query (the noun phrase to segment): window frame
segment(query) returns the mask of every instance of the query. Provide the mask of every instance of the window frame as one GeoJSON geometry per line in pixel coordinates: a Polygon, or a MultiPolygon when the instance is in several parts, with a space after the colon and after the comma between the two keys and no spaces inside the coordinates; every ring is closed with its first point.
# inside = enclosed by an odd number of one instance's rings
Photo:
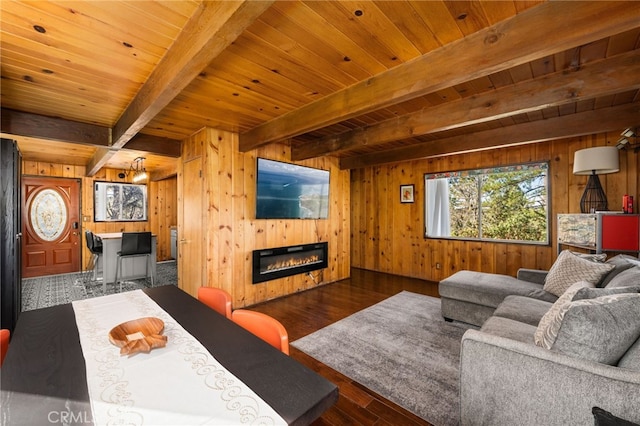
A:
{"type": "MultiPolygon", "coordinates": [[[[528,245],[550,246],[552,226],[551,219],[551,200],[550,161],[536,161],[510,164],[506,165],[456,170],[443,172],[425,173],[423,177],[424,187],[424,239],[438,239],[490,243],[504,243],[528,245]],[[465,237],[432,235],[428,235],[429,205],[428,207],[429,197],[427,181],[432,179],[484,175],[494,173],[498,170],[501,172],[508,172],[517,171],[524,168],[531,169],[538,168],[546,170],[545,186],[546,190],[545,215],[546,226],[545,241],[536,241],[508,239],[500,239],[481,237],[465,237]]],[[[478,218],[478,230],[482,230],[482,192],[478,192],[478,203],[479,207],[478,218]]]]}

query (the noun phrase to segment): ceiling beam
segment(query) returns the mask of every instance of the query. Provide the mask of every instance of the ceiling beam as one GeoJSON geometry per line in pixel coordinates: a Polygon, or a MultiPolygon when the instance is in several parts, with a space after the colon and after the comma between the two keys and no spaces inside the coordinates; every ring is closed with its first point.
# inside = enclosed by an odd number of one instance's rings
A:
{"type": "Polygon", "coordinates": [[[98,172],[117,152],[117,150],[112,150],[108,148],[104,148],[100,147],[102,148],[98,148],[88,163],[85,168],[85,174],[87,177],[91,177],[98,173],[98,172]]]}
{"type": "MultiPolygon", "coordinates": [[[[36,114],[1,108],[0,113],[1,122],[0,127],[3,134],[50,140],[84,145],[108,149],[110,144],[111,129],[107,127],[36,114]]],[[[181,154],[181,141],[164,137],[142,134],[137,134],[127,145],[127,149],[147,152],[163,156],[178,158],[181,154]]]]}
{"type": "Polygon", "coordinates": [[[179,158],[181,155],[181,141],[175,139],[138,133],[127,143],[125,149],[139,151],[145,151],[151,153],[175,158],[179,158]]]}
{"type": "Polygon", "coordinates": [[[340,159],[340,169],[352,169],[424,158],[436,157],[524,144],[586,135],[612,131],[618,131],[630,125],[640,124],[640,102],[633,103],[568,115],[505,127],[445,138],[390,150],[340,159]]]}
{"type": "Polygon", "coordinates": [[[177,164],[169,168],[155,170],[151,172],[149,177],[150,181],[155,182],[159,181],[176,176],[178,172],[177,168],[177,164]]]}
{"type": "Polygon", "coordinates": [[[110,145],[111,130],[107,127],[73,121],[69,120],[2,108],[0,111],[2,133],[13,134],[13,135],[61,141],[96,146],[106,146],[110,145]]]}
{"type": "Polygon", "coordinates": [[[292,111],[241,134],[239,145],[240,151],[245,152],[274,141],[289,138],[343,121],[364,114],[500,71],[574,47],[586,44],[637,27],[637,15],[629,12],[629,2],[548,2],[529,9],[521,13],[405,63],[292,111]]]}
{"type": "Polygon", "coordinates": [[[573,72],[562,71],[459,100],[449,102],[399,117],[394,118],[367,128],[358,129],[334,136],[330,136],[307,143],[292,146],[291,159],[296,161],[389,142],[480,123],[578,101],[640,88],[640,50],[635,50],[630,52],[585,65],[573,72]]]}
{"type": "MultiPolygon", "coordinates": [[[[181,141],[177,140],[138,133],[126,146],[126,150],[142,151],[153,154],[176,158],[180,157],[181,153],[181,141]]],[[[86,176],[94,176],[119,150],[106,147],[100,147],[94,154],[89,162],[86,166],[86,176]]],[[[165,178],[176,173],[173,171],[168,171],[165,178]]]]}
{"type": "Polygon", "coordinates": [[[164,108],[257,18],[274,2],[265,0],[263,1],[211,1],[202,2],[180,33],[173,44],[135,96],[113,128],[113,142],[110,150],[100,150],[97,154],[104,157],[94,156],[91,171],[100,169],[112,155],[112,150],[122,148],[164,108]]]}

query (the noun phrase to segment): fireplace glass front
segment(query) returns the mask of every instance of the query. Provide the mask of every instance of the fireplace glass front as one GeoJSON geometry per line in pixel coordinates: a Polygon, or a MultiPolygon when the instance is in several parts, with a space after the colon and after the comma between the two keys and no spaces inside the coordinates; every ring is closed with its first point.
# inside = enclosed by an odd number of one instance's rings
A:
{"type": "Polygon", "coordinates": [[[259,250],[253,251],[253,284],[312,271],[328,267],[328,242],[310,244],[259,250]]]}

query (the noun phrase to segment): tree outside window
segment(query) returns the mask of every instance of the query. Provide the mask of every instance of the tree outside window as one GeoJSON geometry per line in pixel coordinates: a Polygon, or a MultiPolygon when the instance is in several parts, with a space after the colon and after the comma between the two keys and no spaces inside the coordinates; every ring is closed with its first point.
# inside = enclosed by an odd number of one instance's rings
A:
{"type": "Polygon", "coordinates": [[[549,231],[548,220],[548,163],[533,163],[493,168],[451,172],[425,175],[426,205],[425,211],[426,237],[439,238],[475,239],[491,241],[510,241],[547,244],[549,231]]]}

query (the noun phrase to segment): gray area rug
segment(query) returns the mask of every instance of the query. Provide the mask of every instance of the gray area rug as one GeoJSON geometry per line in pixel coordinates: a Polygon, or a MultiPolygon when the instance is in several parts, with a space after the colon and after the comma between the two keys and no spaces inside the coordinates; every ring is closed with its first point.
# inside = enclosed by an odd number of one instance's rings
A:
{"type": "Polygon", "coordinates": [[[443,320],[440,311],[440,299],[404,291],[379,303],[293,342],[292,345],[318,360],[431,423],[438,426],[455,425],[459,423],[459,357],[461,337],[469,327],[459,323],[448,323],[443,320]]]}
{"type": "MultiPolygon", "coordinates": [[[[22,279],[22,311],[26,311],[43,308],[104,295],[102,281],[93,281],[89,279],[91,273],[71,273],[22,279]]],[[[177,272],[176,261],[157,262],[154,287],[165,285],[177,285],[177,272]]],[[[145,278],[123,282],[123,292],[150,287],[150,281],[145,278]]],[[[113,294],[116,290],[113,284],[108,284],[106,294],[113,294]]],[[[119,292],[119,285],[117,291],[119,292]]]]}

